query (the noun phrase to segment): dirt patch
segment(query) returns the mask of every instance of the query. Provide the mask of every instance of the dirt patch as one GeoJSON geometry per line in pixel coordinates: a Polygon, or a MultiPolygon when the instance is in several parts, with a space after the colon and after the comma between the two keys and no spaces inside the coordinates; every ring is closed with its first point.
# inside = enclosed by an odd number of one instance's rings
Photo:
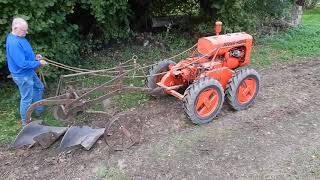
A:
{"type": "MultiPolygon", "coordinates": [[[[143,138],[140,144],[126,151],[120,152],[110,152],[107,145],[100,139],[90,151],[77,148],[62,152],[58,150],[58,142],[49,148],[44,150],[39,147],[19,150],[8,150],[5,146],[0,147],[0,173],[3,179],[113,179],[215,179],[285,179],[290,178],[307,179],[320,177],[320,113],[319,109],[320,103],[319,89],[320,85],[320,60],[304,60],[299,62],[283,63],[278,63],[269,68],[259,70],[262,80],[261,91],[255,105],[247,110],[235,112],[225,105],[220,115],[211,123],[200,126],[196,126],[190,123],[183,112],[182,103],[171,97],[155,99],[139,107],[130,109],[125,112],[127,118],[141,118],[145,121],[143,134],[143,138]]],[[[106,119],[102,116],[93,118],[91,125],[102,127],[105,123],[106,119]]]]}

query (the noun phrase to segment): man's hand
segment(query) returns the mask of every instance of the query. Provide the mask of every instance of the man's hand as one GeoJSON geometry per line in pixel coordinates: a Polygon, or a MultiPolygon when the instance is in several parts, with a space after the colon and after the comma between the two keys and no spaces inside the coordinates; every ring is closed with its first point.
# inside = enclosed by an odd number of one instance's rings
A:
{"type": "Polygon", "coordinates": [[[39,60],[39,61],[42,67],[43,66],[44,66],[48,64],[45,60],[39,60]]]}
{"type": "Polygon", "coordinates": [[[39,61],[43,58],[41,54],[37,54],[36,57],[37,60],[39,61]]]}

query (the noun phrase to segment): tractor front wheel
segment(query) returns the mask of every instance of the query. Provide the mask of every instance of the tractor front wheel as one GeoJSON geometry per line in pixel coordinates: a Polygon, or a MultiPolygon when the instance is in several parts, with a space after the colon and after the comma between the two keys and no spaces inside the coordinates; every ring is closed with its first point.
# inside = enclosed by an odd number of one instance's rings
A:
{"type": "Polygon", "coordinates": [[[260,78],[258,73],[253,69],[242,69],[235,74],[229,82],[228,87],[226,91],[227,98],[227,102],[231,105],[233,109],[238,110],[242,110],[246,109],[255,103],[255,100],[260,88],[260,78]]]}
{"type": "Polygon", "coordinates": [[[154,89],[158,87],[157,83],[161,81],[162,78],[169,69],[170,64],[175,65],[176,63],[170,60],[162,60],[164,61],[160,61],[156,64],[155,64],[149,69],[147,79],[146,77],[145,86],[148,88],[154,89]]]}
{"type": "Polygon", "coordinates": [[[224,91],[222,86],[219,81],[215,79],[206,77],[200,79],[186,89],[184,99],[183,98],[184,105],[184,109],[188,117],[191,119],[193,123],[198,124],[202,124],[207,123],[213,120],[219,113],[222,107],[224,100],[224,91]]]}

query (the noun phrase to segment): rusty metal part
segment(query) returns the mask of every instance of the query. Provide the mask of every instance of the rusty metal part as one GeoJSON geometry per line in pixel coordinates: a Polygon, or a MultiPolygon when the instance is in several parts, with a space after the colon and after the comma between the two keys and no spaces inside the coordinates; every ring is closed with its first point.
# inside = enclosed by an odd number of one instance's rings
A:
{"type": "Polygon", "coordinates": [[[56,119],[61,120],[65,120],[70,117],[72,117],[78,113],[86,111],[87,108],[94,104],[101,102],[106,99],[107,99],[124,92],[131,92],[129,93],[138,92],[142,92],[147,93],[152,95],[156,94],[156,92],[160,90],[159,88],[155,89],[140,87],[128,86],[122,84],[122,80],[124,73],[118,77],[111,80],[95,88],[89,88],[77,91],[73,90],[61,95],[49,98],[33,103],[28,109],[26,113],[26,121],[30,120],[31,115],[35,108],[39,106],[58,106],[54,110],[54,115],[56,119]],[[96,92],[104,92],[105,94],[96,98],[91,99],[87,97],[96,92]],[[116,84],[110,84],[112,83],[118,83],[116,84]]]}
{"type": "Polygon", "coordinates": [[[71,126],[67,131],[62,140],[60,144],[60,148],[63,149],[65,149],[74,146],[79,145],[83,146],[86,150],[90,150],[93,145],[103,134],[105,130],[105,128],[99,128],[97,129],[86,126],[80,127],[75,126],[71,126]]]}
{"type": "Polygon", "coordinates": [[[131,147],[132,146],[139,143],[141,138],[142,133],[143,121],[140,119],[125,118],[121,118],[117,117],[108,123],[105,130],[104,135],[104,139],[106,143],[107,143],[111,150],[117,151],[121,151],[131,147]]]}
{"type": "Polygon", "coordinates": [[[33,121],[27,125],[20,131],[13,144],[12,145],[13,148],[17,148],[21,147],[25,145],[32,145],[36,143],[39,143],[43,148],[47,148],[53,143],[62,135],[66,132],[68,128],[66,127],[54,127],[42,125],[41,124],[42,121],[33,121]]]}

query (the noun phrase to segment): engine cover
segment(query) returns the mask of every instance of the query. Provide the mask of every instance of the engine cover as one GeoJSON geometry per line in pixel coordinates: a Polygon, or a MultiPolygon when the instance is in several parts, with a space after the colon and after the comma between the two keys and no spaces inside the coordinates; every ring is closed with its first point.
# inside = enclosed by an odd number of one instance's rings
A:
{"type": "Polygon", "coordinates": [[[223,35],[204,37],[199,39],[197,45],[197,51],[203,55],[211,56],[215,54],[216,53],[215,49],[220,48],[220,49],[217,55],[223,55],[230,47],[245,46],[251,49],[252,43],[252,36],[244,32],[239,32],[241,33],[232,33],[223,35]]]}

